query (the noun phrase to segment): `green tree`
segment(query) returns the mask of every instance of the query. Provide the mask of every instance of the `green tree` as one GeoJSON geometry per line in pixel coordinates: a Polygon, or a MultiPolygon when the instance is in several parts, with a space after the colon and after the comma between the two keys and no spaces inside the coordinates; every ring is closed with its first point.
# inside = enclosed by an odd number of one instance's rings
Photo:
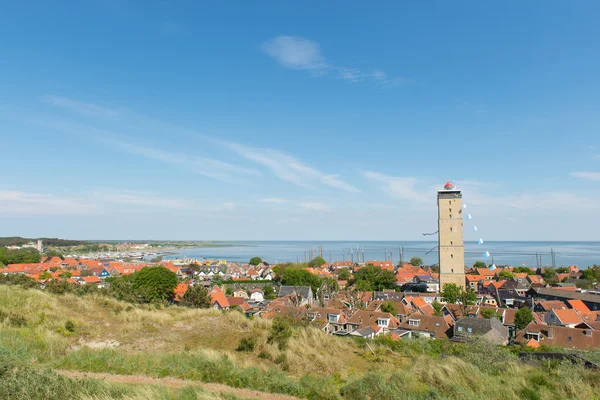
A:
{"type": "Polygon", "coordinates": [[[181,303],[184,306],[192,308],[210,308],[210,298],[209,293],[207,289],[200,285],[190,285],[184,294],[181,303]]]}
{"type": "Polygon", "coordinates": [[[262,259],[259,257],[252,257],[249,262],[249,265],[256,266],[262,263],[262,259]]]}
{"type": "Polygon", "coordinates": [[[559,274],[565,273],[569,273],[569,269],[566,267],[559,267],[557,268],[556,269],[556,273],[561,273],[559,274]]]}
{"type": "Polygon", "coordinates": [[[356,286],[357,289],[361,291],[373,291],[387,289],[394,289],[397,287],[396,282],[396,277],[392,271],[381,269],[383,268],[372,266],[367,266],[360,269],[355,273],[353,286],[356,286]]]}
{"type": "Polygon", "coordinates": [[[72,273],[71,273],[67,271],[63,272],[58,276],[65,279],[71,278],[72,277],[72,273]]]}
{"type": "Polygon", "coordinates": [[[346,281],[350,278],[351,274],[348,268],[343,268],[339,270],[338,275],[338,279],[341,280],[346,280],[346,281]]]}
{"type": "Polygon", "coordinates": [[[39,279],[44,281],[50,279],[52,276],[50,272],[46,271],[45,271],[39,275],[39,279]]]}
{"type": "Polygon", "coordinates": [[[423,260],[419,257],[412,257],[410,261],[410,264],[414,266],[419,266],[423,265],[423,260]]]}
{"type": "Polygon", "coordinates": [[[486,268],[487,266],[485,262],[481,261],[476,261],[473,266],[475,268],[486,268]]]}
{"type": "Polygon", "coordinates": [[[234,291],[233,290],[231,287],[227,287],[225,291],[226,296],[233,296],[234,291]]]}
{"type": "Polygon", "coordinates": [[[64,260],[64,257],[62,253],[55,250],[49,250],[44,253],[44,256],[49,258],[50,257],[58,257],[64,260]]]}
{"type": "Polygon", "coordinates": [[[498,273],[498,278],[501,280],[510,280],[515,278],[515,275],[511,272],[508,270],[503,270],[498,273]]]}
{"type": "Polygon", "coordinates": [[[513,273],[528,273],[526,274],[531,275],[534,273],[531,269],[527,267],[521,266],[522,267],[517,267],[513,268],[513,273]]]}
{"type": "Polygon", "coordinates": [[[320,288],[322,284],[322,279],[316,275],[312,274],[308,271],[304,269],[297,267],[286,267],[283,272],[282,280],[282,284],[288,286],[310,286],[315,294],[320,288]]]}
{"type": "Polygon", "coordinates": [[[441,303],[436,300],[434,300],[431,304],[434,309],[434,315],[437,316],[442,316],[442,312],[443,306],[441,303]]]}
{"type": "Polygon", "coordinates": [[[443,285],[443,289],[441,293],[442,297],[447,303],[454,304],[458,302],[461,296],[462,291],[461,287],[453,283],[447,283],[443,285]]]}
{"type": "Polygon", "coordinates": [[[84,269],[80,271],[80,276],[83,277],[92,276],[94,275],[93,272],[88,269],[84,269]]]}
{"type": "Polygon", "coordinates": [[[263,291],[265,299],[275,299],[276,297],[275,291],[273,287],[270,285],[268,285],[264,287],[263,291]]]}
{"type": "Polygon", "coordinates": [[[128,275],[124,275],[119,277],[110,277],[105,280],[105,282],[109,283],[109,293],[118,300],[130,302],[139,302],[140,299],[134,291],[132,287],[133,274],[128,275]]]}
{"type": "Polygon", "coordinates": [[[531,309],[524,307],[518,310],[515,315],[514,322],[517,329],[524,329],[529,323],[533,321],[533,317],[531,309]]]}
{"type": "Polygon", "coordinates": [[[381,304],[380,310],[383,312],[389,313],[395,316],[397,313],[397,309],[395,303],[391,301],[387,301],[381,304]]]}
{"type": "Polygon", "coordinates": [[[133,291],[137,294],[142,302],[162,301],[172,299],[174,295],[174,290],[178,283],[176,274],[165,267],[160,266],[158,267],[146,267],[133,274],[132,287],[133,291]]]}
{"type": "Polygon", "coordinates": [[[487,319],[491,319],[496,317],[497,316],[496,312],[492,309],[481,309],[481,311],[480,311],[483,318],[487,319]]]}
{"type": "Polygon", "coordinates": [[[8,249],[5,247],[0,247],[0,263],[7,265],[10,264],[38,263],[39,263],[41,259],[41,255],[37,250],[33,248],[13,249],[8,249]]]}
{"type": "Polygon", "coordinates": [[[326,264],[326,260],[324,258],[320,257],[316,257],[314,258],[308,262],[308,267],[314,268],[319,267],[320,267],[325,264],[326,264]]]}
{"type": "Polygon", "coordinates": [[[552,268],[545,268],[542,274],[543,278],[547,281],[549,281],[553,279],[556,275],[556,271],[552,268]]]}

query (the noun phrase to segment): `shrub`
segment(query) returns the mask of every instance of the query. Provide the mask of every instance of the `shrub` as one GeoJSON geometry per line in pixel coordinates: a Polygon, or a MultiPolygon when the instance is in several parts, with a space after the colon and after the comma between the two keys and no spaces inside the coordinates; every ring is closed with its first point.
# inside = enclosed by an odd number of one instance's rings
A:
{"type": "Polygon", "coordinates": [[[292,330],[290,322],[288,320],[281,317],[276,317],[272,325],[271,329],[267,338],[267,343],[273,343],[277,344],[280,350],[284,350],[287,346],[288,342],[292,335],[292,330]]]}
{"type": "Polygon", "coordinates": [[[66,331],[71,333],[75,332],[75,325],[73,321],[69,320],[65,323],[65,329],[66,331]]]}
{"type": "Polygon", "coordinates": [[[256,342],[254,338],[242,338],[239,342],[238,346],[235,351],[242,352],[253,352],[255,348],[256,344],[256,342]]]}

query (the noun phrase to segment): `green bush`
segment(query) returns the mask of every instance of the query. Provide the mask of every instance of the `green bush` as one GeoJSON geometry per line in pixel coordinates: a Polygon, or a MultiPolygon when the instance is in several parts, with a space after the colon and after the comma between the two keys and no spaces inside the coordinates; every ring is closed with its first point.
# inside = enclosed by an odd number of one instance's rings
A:
{"type": "Polygon", "coordinates": [[[277,344],[280,350],[284,350],[287,346],[288,342],[292,335],[292,330],[290,322],[286,319],[278,316],[274,320],[267,339],[267,343],[273,343],[277,344]]]}
{"type": "Polygon", "coordinates": [[[256,344],[256,342],[254,338],[242,338],[239,342],[238,346],[235,351],[242,352],[253,352],[255,348],[256,344]]]}

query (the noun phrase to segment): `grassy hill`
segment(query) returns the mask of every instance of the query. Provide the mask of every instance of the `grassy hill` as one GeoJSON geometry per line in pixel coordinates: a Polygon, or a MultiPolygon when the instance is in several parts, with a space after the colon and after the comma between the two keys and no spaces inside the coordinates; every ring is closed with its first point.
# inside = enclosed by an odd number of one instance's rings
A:
{"type": "Polygon", "coordinates": [[[10,286],[0,286],[0,381],[9,383],[0,387],[0,398],[42,399],[45,393],[67,393],[63,397],[92,399],[124,398],[187,399],[217,398],[228,399],[250,398],[263,399],[303,398],[318,399],[391,399],[404,398],[497,399],[596,398],[600,392],[600,373],[567,363],[552,363],[541,366],[522,364],[510,351],[480,343],[469,346],[456,346],[446,342],[419,340],[395,343],[380,341],[368,346],[348,339],[331,337],[309,326],[295,326],[288,344],[283,349],[267,340],[272,331],[272,320],[250,320],[238,313],[153,306],[137,306],[103,297],[67,295],[62,296],[10,286]],[[235,351],[243,337],[256,344],[251,351],[241,352],[235,351]]]}

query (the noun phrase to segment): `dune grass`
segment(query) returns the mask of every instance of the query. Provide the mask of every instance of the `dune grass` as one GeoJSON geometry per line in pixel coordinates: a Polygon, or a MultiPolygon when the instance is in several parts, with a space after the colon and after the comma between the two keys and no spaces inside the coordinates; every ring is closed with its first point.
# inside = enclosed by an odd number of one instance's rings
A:
{"type": "MultiPolygon", "coordinates": [[[[53,294],[0,285],[0,349],[19,363],[10,367],[8,388],[14,391],[19,386],[36,388],[36,380],[76,398],[97,399],[120,398],[202,398],[211,395],[192,388],[176,391],[164,387],[134,388],[90,380],[75,382],[52,373],[52,369],[177,378],[194,381],[219,383],[238,388],[245,388],[312,399],[480,399],[591,399],[600,397],[600,373],[569,363],[554,363],[543,365],[524,364],[508,349],[484,343],[457,345],[444,341],[415,340],[395,342],[379,338],[368,348],[360,341],[334,337],[308,326],[295,327],[286,347],[266,340],[274,322],[260,319],[251,320],[236,312],[224,313],[213,310],[197,310],[174,307],[136,306],[103,297],[53,294]],[[246,352],[235,352],[242,337],[256,345],[246,352]]],[[[29,395],[27,389],[21,398],[39,398],[36,393],[29,395]]]]}

